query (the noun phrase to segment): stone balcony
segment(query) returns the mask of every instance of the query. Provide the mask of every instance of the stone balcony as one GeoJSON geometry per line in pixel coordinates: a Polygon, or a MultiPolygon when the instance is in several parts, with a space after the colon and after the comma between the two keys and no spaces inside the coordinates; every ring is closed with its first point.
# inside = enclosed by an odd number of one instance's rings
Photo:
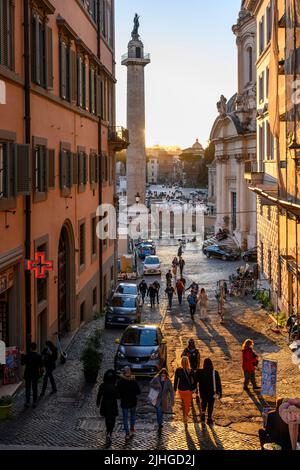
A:
{"type": "Polygon", "coordinates": [[[120,127],[117,127],[113,126],[109,128],[108,138],[109,144],[112,150],[116,152],[122,150],[127,149],[130,143],[129,140],[129,134],[128,129],[118,126],[120,127]]]}

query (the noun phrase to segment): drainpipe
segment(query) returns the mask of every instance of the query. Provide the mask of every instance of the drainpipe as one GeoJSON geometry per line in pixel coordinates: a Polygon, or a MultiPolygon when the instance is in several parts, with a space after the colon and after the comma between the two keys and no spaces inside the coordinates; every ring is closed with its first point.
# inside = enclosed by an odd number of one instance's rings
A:
{"type": "MultiPolygon", "coordinates": [[[[99,171],[98,192],[99,206],[103,205],[102,204],[102,127],[101,120],[102,118],[101,115],[98,119],[98,143],[99,165],[99,171]]],[[[103,265],[103,249],[102,240],[99,240],[99,266],[100,288],[100,312],[102,312],[104,308],[103,302],[102,289],[103,265]]],[[[101,40],[101,32],[100,9],[100,0],[98,0],[97,5],[97,56],[100,62],[101,60],[101,48],[100,44],[101,40]]]]}
{"type": "MultiPolygon", "coordinates": [[[[25,76],[24,93],[24,113],[25,135],[25,144],[31,144],[31,121],[30,98],[30,18],[29,0],[24,0],[23,7],[24,5],[24,72],[25,76]]],[[[31,327],[31,271],[25,269],[25,305],[26,319],[25,323],[26,335],[26,348],[29,352],[32,334],[31,327]]],[[[31,258],[31,195],[24,196],[25,200],[25,259],[28,260],[31,258]]]]}

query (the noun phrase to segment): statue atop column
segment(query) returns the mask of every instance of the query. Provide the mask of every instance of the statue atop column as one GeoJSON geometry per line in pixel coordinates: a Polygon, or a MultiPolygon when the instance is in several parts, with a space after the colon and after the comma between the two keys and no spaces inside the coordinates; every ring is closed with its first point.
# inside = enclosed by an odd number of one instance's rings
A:
{"type": "Polygon", "coordinates": [[[134,26],[133,30],[131,34],[133,39],[137,38],[139,37],[138,30],[140,25],[139,20],[140,16],[136,13],[134,19],[134,26]]]}
{"type": "Polygon", "coordinates": [[[225,95],[221,95],[220,100],[217,104],[217,108],[219,113],[221,117],[225,116],[227,112],[227,99],[223,96],[225,95]]]}

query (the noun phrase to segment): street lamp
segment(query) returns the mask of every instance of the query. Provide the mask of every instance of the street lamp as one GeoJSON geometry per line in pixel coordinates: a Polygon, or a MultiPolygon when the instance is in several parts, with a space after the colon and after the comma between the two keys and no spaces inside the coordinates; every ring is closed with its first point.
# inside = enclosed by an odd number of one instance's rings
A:
{"type": "Polygon", "coordinates": [[[141,198],[139,193],[138,192],[135,196],[135,200],[138,205],[139,203],[141,198]]]}

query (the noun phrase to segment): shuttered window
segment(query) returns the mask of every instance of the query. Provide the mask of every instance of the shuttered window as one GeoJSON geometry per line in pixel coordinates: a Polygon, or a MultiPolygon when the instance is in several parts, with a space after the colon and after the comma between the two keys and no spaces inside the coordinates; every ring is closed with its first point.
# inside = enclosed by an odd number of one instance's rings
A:
{"type": "Polygon", "coordinates": [[[31,150],[30,145],[22,144],[18,145],[15,145],[15,161],[16,183],[16,195],[29,195],[32,190],[32,169],[31,150]]]}
{"type": "Polygon", "coordinates": [[[48,152],[48,185],[49,189],[54,189],[55,187],[55,150],[53,149],[49,149],[48,152]]]}
{"type": "Polygon", "coordinates": [[[91,185],[96,184],[98,181],[98,156],[94,154],[90,154],[89,158],[90,164],[90,181],[91,185]]]}
{"type": "Polygon", "coordinates": [[[33,152],[33,161],[34,191],[39,193],[43,193],[48,191],[48,152],[46,147],[39,145],[34,147],[33,152]]]}
{"type": "Polygon", "coordinates": [[[14,69],[14,6],[12,0],[0,0],[0,64],[12,70],[14,69]]]}
{"type": "Polygon", "coordinates": [[[85,223],[81,223],[79,227],[79,261],[80,267],[84,266],[85,264],[85,223]]]}
{"type": "Polygon", "coordinates": [[[67,188],[71,188],[73,183],[73,155],[70,151],[66,150],[62,150],[60,153],[60,188],[63,190],[67,188]]]}
{"type": "Polygon", "coordinates": [[[77,105],[81,107],[82,107],[83,102],[82,98],[83,86],[82,88],[83,80],[82,60],[81,56],[78,55],[77,58],[77,83],[78,87],[77,92],[77,105]]]}
{"type": "Polygon", "coordinates": [[[94,69],[92,68],[90,68],[90,80],[89,84],[90,94],[90,111],[92,114],[96,114],[96,74],[94,69]]]}
{"type": "Polygon", "coordinates": [[[70,83],[70,48],[66,45],[64,41],[60,40],[59,47],[60,74],[60,94],[61,98],[65,100],[70,101],[71,96],[70,89],[71,88],[70,83]]]}
{"type": "Polygon", "coordinates": [[[76,53],[72,50],[70,50],[70,58],[71,64],[70,62],[71,77],[70,75],[71,83],[71,96],[72,102],[77,103],[77,89],[78,85],[77,76],[77,58],[76,53]]]}
{"type": "Polygon", "coordinates": [[[97,75],[96,80],[96,112],[97,116],[101,117],[101,76],[99,75],[97,75]]]}
{"type": "Polygon", "coordinates": [[[32,81],[44,88],[53,89],[53,46],[52,31],[40,18],[37,14],[33,14],[32,17],[31,38],[32,50],[32,81]]]}
{"type": "Polygon", "coordinates": [[[31,191],[32,173],[31,169],[30,146],[28,145],[20,145],[9,142],[0,142],[0,199],[7,199],[19,195],[29,195],[31,191]]]}
{"type": "Polygon", "coordinates": [[[73,153],[72,156],[73,163],[72,172],[72,181],[73,185],[78,184],[78,155],[77,153],[73,153]]]}
{"type": "Polygon", "coordinates": [[[88,158],[86,154],[82,151],[78,153],[78,181],[78,185],[80,192],[84,190],[88,180],[88,158]]]}

